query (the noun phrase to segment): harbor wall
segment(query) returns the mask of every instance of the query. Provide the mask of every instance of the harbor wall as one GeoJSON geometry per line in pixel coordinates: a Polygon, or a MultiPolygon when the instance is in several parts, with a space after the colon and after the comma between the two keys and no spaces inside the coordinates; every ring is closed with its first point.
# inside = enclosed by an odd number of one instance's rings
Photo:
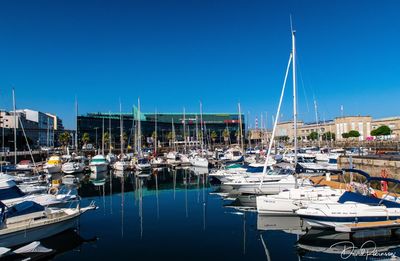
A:
{"type": "Polygon", "coordinates": [[[389,177],[393,178],[400,179],[400,157],[398,156],[373,155],[371,156],[340,156],[338,159],[338,169],[346,168],[350,168],[350,161],[352,161],[353,168],[360,169],[367,172],[372,176],[380,176],[383,169],[385,169],[388,173],[389,177]]]}

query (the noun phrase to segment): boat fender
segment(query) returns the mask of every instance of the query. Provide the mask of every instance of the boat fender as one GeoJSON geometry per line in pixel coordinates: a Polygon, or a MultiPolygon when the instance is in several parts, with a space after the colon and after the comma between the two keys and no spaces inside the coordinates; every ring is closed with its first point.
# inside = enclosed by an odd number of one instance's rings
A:
{"type": "Polygon", "coordinates": [[[58,192],[58,188],[54,187],[51,187],[48,192],[48,193],[52,195],[56,195],[58,192]]]}

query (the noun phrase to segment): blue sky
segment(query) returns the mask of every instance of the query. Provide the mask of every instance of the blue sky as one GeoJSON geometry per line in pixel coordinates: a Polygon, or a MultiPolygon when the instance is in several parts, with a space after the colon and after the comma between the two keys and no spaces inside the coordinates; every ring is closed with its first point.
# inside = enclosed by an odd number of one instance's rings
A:
{"type": "MultiPolygon", "coordinates": [[[[339,116],[342,103],[346,115],[364,114],[379,117],[399,115],[400,82],[399,73],[400,20],[397,16],[400,9],[400,1],[343,0],[339,1],[304,0],[300,1],[174,0],[111,1],[91,0],[0,1],[0,100],[2,108],[11,109],[11,86],[15,85],[18,108],[31,108],[58,114],[67,127],[74,127],[74,98],[78,97],[80,113],[118,111],[120,98],[125,111],[129,110],[140,95],[143,111],[178,112],[183,110],[196,112],[202,99],[204,112],[236,112],[239,100],[244,113],[250,112],[252,125],[255,115],[275,113],[291,45],[289,19],[291,13],[297,33],[299,104],[299,118],[308,121],[314,120],[313,97],[318,101],[321,120],[339,116]]],[[[290,119],[292,112],[290,83],[283,107],[282,120],[290,119]]]]}

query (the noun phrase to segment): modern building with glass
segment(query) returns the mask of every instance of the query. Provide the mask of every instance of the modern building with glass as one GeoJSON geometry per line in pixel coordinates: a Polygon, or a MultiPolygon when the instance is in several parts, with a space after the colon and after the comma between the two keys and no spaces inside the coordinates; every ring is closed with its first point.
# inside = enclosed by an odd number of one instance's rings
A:
{"type": "MultiPolygon", "coordinates": [[[[133,146],[135,133],[137,129],[139,118],[141,127],[142,141],[146,144],[151,146],[152,140],[151,138],[155,130],[156,122],[157,124],[157,139],[159,143],[166,144],[170,141],[171,133],[175,132],[175,141],[184,141],[184,127],[185,125],[187,141],[196,141],[201,132],[201,125],[203,126],[204,137],[210,140],[212,132],[216,143],[224,142],[224,130],[229,129],[229,140],[233,143],[237,143],[237,133],[239,133],[239,115],[234,113],[203,113],[200,117],[199,113],[169,113],[138,113],[136,108],[133,108],[132,112],[128,113],[122,113],[123,125],[123,129],[126,137],[128,145],[133,146]],[[201,118],[203,123],[201,124],[201,118]]],[[[120,143],[120,113],[88,113],[85,115],[81,115],[77,117],[78,135],[78,140],[81,141],[84,133],[88,133],[90,137],[90,142],[99,148],[102,141],[102,132],[109,132],[111,126],[111,140],[114,148],[118,148],[120,143]]],[[[245,131],[245,121],[243,113],[242,116],[242,127],[245,131]]]]}

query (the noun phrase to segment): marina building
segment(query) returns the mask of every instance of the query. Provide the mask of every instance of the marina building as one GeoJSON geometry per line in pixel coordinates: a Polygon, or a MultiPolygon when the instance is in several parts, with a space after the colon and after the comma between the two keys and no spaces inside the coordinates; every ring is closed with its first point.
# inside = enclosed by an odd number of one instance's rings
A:
{"type": "MultiPolygon", "coordinates": [[[[400,140],[400,117],[393,117],[373,119],[371,116],[346,116],[334,118],[336,119],[317,123],[315,122],[309,123],[305,123],[299,120],[297,124],[298,128],[297,137],[303,141],[308,141],[311,133],[315,132],[319,134],[319,139],[322,140],[324,133],[330,132],[334,134],[337,141],[344,141],[343,133],[347,133],[352,130],[358,131],[360,135],[357,139],[361,141],[374,138],[371,135],[371,131],[384,125],[389,127],[391,131],[391,134],[383,137],[385,139],[396,140],[400,140]]],[[[277,124],[276,135],[277,139],[286,140],[293,140],[294,136],[293,121],[285,121],[277,124]]],[[[268,135],[263,135],[266,137],[271,134],[271,130],[267,130],[268,135]]],[[[257,135],[251,135],[259,138],[260,134],[257,135]]],[[[252,130],[252,132],[259,132],[259,130],[252,130]]]]}
{"type": "MultiPolygon", "coordinates": [[[[185,125],[187,141],[196,142],[201,133],[200,129],[202,124],[205,135],[209,141],[219,143],[224,142],[224,130],[227,137],[226,128],[229,132],[228,139],[233,143],[237,142],[236,136],[239,131],[239,117],[237,113],[203,113],[201,117],[199,113],[186,113],[184,116],[183,113],[142,113],[138,114],[135,107],[131,113],[122,113],[123,125],[123,129],[129,145],[133,145],[134,136],[137,126],[139,118],[140,120],[142,139],[143,143],[152,143],[152,137],[157,121],[157,130],[158,142],[165,144],[170,143],[171,134],[174,129],[175,133],[176,141],[184,141],[184,127],[185,125]],[[210,140],[214,137],[214,141],[210,140]]],[[[78,116],[78,140],[81,141],[84,133],[88,133],[90,138],[90,142],[97,147],[101,146],[102,138],[102,132],[108,132],[111,125],[111,141],[114,148],[119,147],[120,139],[120,113],[89,113],[85,115],[78,116]]],[[[244,117],[242,113],[242,125],[245,130],[244,117]]]]}
{"type": "Polygon", "coordinates": [[[57,142],[57,132],[62,131],[64,128],[61,120],[55,115],[29,109],[23,109],[19,110],[6,112],[8,111],[0,111],[0,127],[3,129],[6,136],[5,141],[5,146],[8,147],[13,146],[13,132],[14,126],[17,130],[17,146],[21,149],[25,148],[26,142],[23,133],[24,130],[28,141],[32,147],[49,146],[54,146],[57,142]],[[15,117],[16,121],[13,121],[15,117]]]}

